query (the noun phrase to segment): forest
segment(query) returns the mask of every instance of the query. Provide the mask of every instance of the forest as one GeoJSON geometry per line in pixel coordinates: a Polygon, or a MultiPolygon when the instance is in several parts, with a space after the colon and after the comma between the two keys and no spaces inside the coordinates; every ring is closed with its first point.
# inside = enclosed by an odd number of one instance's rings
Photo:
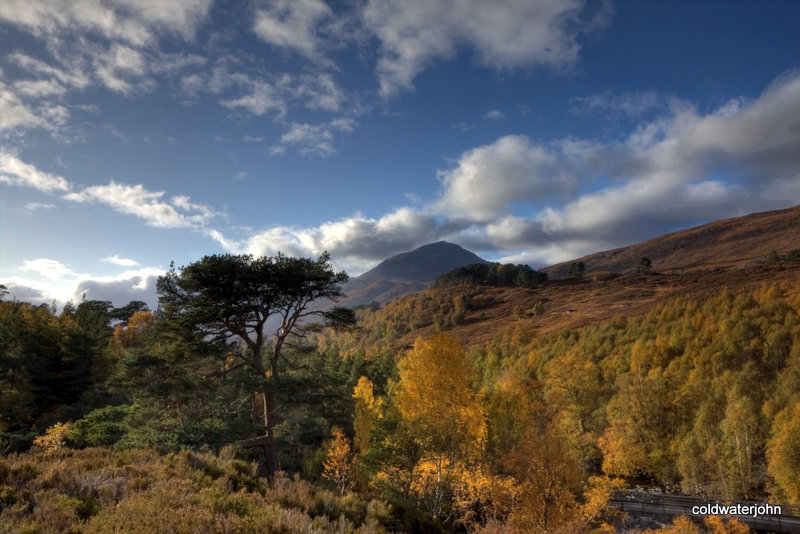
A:
{"type": "MultiPolygon", "coordinates": [[[[315,302],[339,297],[346,274],[334,272],[326,255],[316,259],[211,255],[159,279],[159,308],[151,311],[139,301],[117,309],[110,302],[86,300],[63,308],[6,300],[0,304],[0,523],[12,532],[484,532],[614,532],[626,519],[609,501],[615,490],[640,485],[679,494],[800,504],[800,281],[759,283],[752,291],[735,288],[702,298],[685,295],[653,307],[648,313],[540,334],[526,330],[523,314],[510,316],[488,343],[474,343],[451,332],[490,303],[483,268],[452,274],[427,291],[356,311],[314,307],[315,302]],[[409,347],[400,340],[426,327],[409,347]]],[[[699,525],[683,517],[658,532],[748,532],[740,522],[712,517],[699,525]]],[[[508,285],[521,292],[547,281],[535,272],[509,268],[508,285]]]]}

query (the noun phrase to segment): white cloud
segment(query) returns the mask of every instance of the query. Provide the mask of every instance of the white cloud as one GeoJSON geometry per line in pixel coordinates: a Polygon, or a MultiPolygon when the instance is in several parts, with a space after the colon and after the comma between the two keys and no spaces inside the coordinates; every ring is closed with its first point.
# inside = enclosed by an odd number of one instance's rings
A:
{"type": "Polygon", "coordinates": [[[143,300],[154,310],[157,305],[156,284],[157,278],[165,273],[163,269],[155,267],[143,267],[136,269],[129,269],[112,276],[95,276],[85,273],[75,273],[56,260],[40,258],[35,260],[26,261],[20,269],[40,276],[36,278],[13,276],[0,278],[0,282],[8,287],[11,298],[29,302],[50,304],[54,299],[60,306],[69,301],[80,302],[84,297],[89,300],[110,300],[114,306],[121,306],[133,300],[143,300]]]}
{"type": "Polygon", "coordinates": [[[152,90],[156,85],[154,74],[180,76],[183,69],[203,64],[203,58],[186,54],[165,54],[159,50],[161,37],[168,36],[189,40],[193,38],[200,24],[206,19],[212,0],[174,0],[167,2],[151,0],[4,0],[0,4],[0,24],[11,24],[41,40],[51,59],[45,60],[17,51],[8,55],[9,60],[39,78],[16,81],[11,89],[0,82],[0,130],[39,127],[60,135],[69,118],[67,108],[60,103],[70,91],[87,89],[93,85],[100,85],[112,91],[127,95],[152,90]]]}
{"type": "Polygon", "coordinates": [[[312,76],[308,75],[302,77],[299,84],[293,91],[296,96],[305,100],[305,106],[309,109],[336,112],[341,109],[345,96],[343,92],[331,76],[325,73],[312,76]]]}
{"type": "Polygon", "coordinates": [[[2,81],[3,74],[0,70],[0,131],[17,132],[32,128],[41,128],[56,134],[64,126],[69,118],[69,111],[62,105],[44,100],[45,96],[60,96],[62,88],[57,82],[29,80],[19,81],[9,85],[2,81]]]}
{"type": "Polygon", "coordinates": [[[288,131],[282,135],[278,144],[272,147],[272,154],[284,154],[286,146],[296,146],[301,155],[326,157],[336,153],[333,143],[337,132],[351,133],[357,125],[355,119],[345,118],[338,118],[325,123],[317,124],[291,123],[288,131]]]}
{"type": "Polygon", "coordinates": [[[231,109],[241,108],[255,115],[260,116],[272,111],[276,111],[278,115],[282,115],[286,113],[287,108],[283,97],[280,93],[280,90],[267,81],[263,80],[252,81],[248,94],[235,98],[221,100],[219,104],[231,109]]]}
{"type": "Polygon", "coordinates": [[[223,62],[215,66],[209,79],[186,79],[182,81],[184,88],[192,92],[191,96],[196,96],[203,88],[215,94],[227,91],[236,95],[219,99],[220,104],[226,108],[245,111],[253,115],[260,116],[272,113],[279,119],[283,119],[292,106],[302,106],[313,111],[336,112],[352,115],[362,112],[363,108],[357,98],[349,98],[331,75],[324,73],[296,75],[288,74],[255,77],[249,74],[229,71],[229,66],[223,62]]]}
{"type": "Polygon", "coordinates": [[[670,98],[660,95],[654,91],[645,91],[647,92],[629,93],[614,95],[609,93],[584,97],[578,97],[572,100],[572,106],[571,111],[576,114],[609,112],[613,114],[621,114],[631,118],[637,117],[650,110],[664,107],[669,104],[670,98]]]}
{"type": "Polygon", "coordinates": [[[75,274],[62,263],[56,260],[44,258],[38,258],[31,260],[25,260],[20,270],[27,271],[31,271],[51,280],[60,280],[75,274]]]}
{"type": "Polygon", "coordinates": [[[15,155],[0,149],[0,181],[7,184],[17,186],[31,187],[47,193],[58,191],[68,191],[70,188],[70,183],[63,177],[45,172],[40,170],[33,165],[23,162],[15,155]]]}
{"type": "Polygon", "coordinates": [[[115,276],[101,277],[95,277],[87,276],[76,281],[69,294],[71,299],[77,302],[84,297],[90,300],[110,300],[114,306],[121,306],[133,300],[140,300],[146,302],[151,309],[156,309],[158,302],[156,290],[157,279],[166,272],[161,268],[145,267],[134,270],[128,270],[115,276]]]}
{"type": "Polygon", "coordinates": [[[79,2],[71,0],[4,0],[0,5],[0,19],[24,29],[36,36],[58,41],[74,34],[93,34],[107,39],[123,41],[134,46],[142,46],[157,41],[157,30],[176,34],[188,39],[193,36],[199,23],[207,16],[211,0],[174,0],[170,2],[162,2],[155,0],[83,0],[79,2]]]}
{"type": "Polygon", "coordinates": [[[479,0],[442,0],[435,2],[424,0],[409,0],[402,2],[390,0],[369,0],[362,10],[362,18],[365,25],[381,42],[381,55],[378,66],[381,96],[387,97],[412,88],[414,78],[434,61],[454,57],[459,46],[466,46],[474,50],[477,61],[484,65],[497,69],[544,66],[559,70],[572,66],[577,60],[581,47],[578,38],[581,33],[598,27],[608,17],[608,10],[605,6],[592,21],[583,22],[578,18],[584,6],[583,0],[502,0],[491,2],[479,0]]]}
{"type": "Polygon", "coordinates": [[[101,261],[109,263],[116,265],[127,267],[133,267],[141,265],[134,260],[126,258],[121,257],[115,254],[115,255],[107,257],[101,259],[101,261]]]}
{"type": "Polygon", "coordinates": [[[162,30],[180,35],[187,40],[193,39],[199,27],[207,17],[213,0],[174,0],[167,2],[160,0],[115,0],[116,4],[128,10],[134,16],[146,24],[154,26],[162,30]]]}
{"type": "Polygon", "coordinates": [[[227,238],[221,231],[211,228],[204,229],[204,233],[223,247],[223,249],[229,252],[238,254],[244,252],[244,246],[241,242],[227,238]]]}
{"type": "Polygon", "coordinates": [[[28,214],[34,213],[40,210],[47,210],[57,208],[54,204],[47,203],[31,202],[27,202],[23,207],[23,211],[28,214]]]}
{"type": "Polygon", "coordinates": [[[65,199],[78,202],[97,202],[104,204],[121,213],[135,216],[145,220],[148,225],[163,228],[200,228],[206,225],[217,213],[206,205],[191,203],[187,196],[176,196],[171,199],[171,203],[163,200],[165,193],[161,191],[148,191],[142,184],[130,185],[117,183],[113,180],[106,185],[88,187],[80,192],[65,195],[65,199]]]}
{"type": "Polygon", "coordinates": [[[249,253],[257,255],[273,255],[280,252],[298,256],[316,256],[325,251],[330,251],[337,267],[356,273],[373,266],[376,261],[401,251],[410,249],[417,245],[437,239],[441,231],[435,219],[405,206],[376,219],[365,217],[361,214],[309,228],[274,227],[259,232],[248,238],[244,248],[249,253]]]}
{"type": "Polygon", "coordinates": [[[562,167],[557,154],[540,145],[535,144],[523,136],[506,136],[489,145],[476,148],[464,153],[453,168],[438,173],[443,189],[440,200],[434,205],[434,210],[458,218],[466,218],[477,221],[492,220],[506,211],[512,202],[532,201],[540,197],[568,191],[575,186],[575,177],[570,170],[562,167]]]}
{"type": "Polygon", "coordinates": [[[465,133],[475,128],[475,125],[467,123],[463,121],[459,121],[450,125],[450,129],[455,129],[461,132],[461,133],[465,133]]]}
{"type": "Polygon", "coordinates": [[[93,55],[93,62],[96,74],[100,81],[110,90],[128,95],[134,92],[135,88],[141,84],[142,89],[152,87],[152,82],[145,78],[147,69],[144,57],[140,51],[128,46],[116,43],[107,50],[103,51],[95,51],[93,55]]]}
{"type": "Polygon", "coordinates": [[[326,3],[320,0],[272,0],[265,8],[256,10],[255,15],[254,31],[260,39],[272,45],[289,49],[294,51],[317,63],[329,64],[322,51],[321,23],[332,18],[333,13],[326,3]]]}
{"type": "Polygon", "coordinates": [[[9,60],[15,63],[32,74],[35,74],[55,80],[66,86],[77,89],[82,89],[87,87],[91,82],[90,77],[83,71],[81,62],[72,60],[66,62],[65,68],[61,68],[55,67],[39,59],[30,56],[21,52],[14,52],[8,56],[9,60]]]}
{"type": "Polygon", "coordinates": [[[529,248],[550,250],[550,261],[561,261],[564,252],[581,253],[618,246],[644,239],[683,225],[760,210],[781,208],[800,203],[800,132],[796,110],[800,108],[800,75],[784,77],[751,103],[736,99],[736,105],[724,105],[725,112],[700,115],[691,107],[675,107],[671,115],[641,126],[625,142],[608,144],[568,139],[543,147],[532,144],[523,138],[509,145],[516,150],[496,150],[507,138],[463,154],[456,167],[443,174],[443,196],[436,207],[454,217],[464,212],[485,225],[472,235],[475,243],[501,250],[529,248]],[[552,204],[527,217],[511,216],[509,207],[519,199],[526,198],[534,205],[541,204],[543,194],[532,189],[537,160],[546,162],[546,176],[573,175],[584,184],[604,175],[613,178],[612,184],[574,197],[563,205],[552,204]],[[520,158],[519,153],[535,159],[530,163],[510,169],[529,168],[531,173],[510,173],[504,168],[520,158]],[[725,181],[711,178],[721,171],[729,178],[725,181]]]}
{"type": "Polygon", "coordinates": [[[267,150],[268,154],[272,156],[282,156],[286,154],[286,147],[279,145],[273,145],[267,150]]]}
{"type": "Polygon", "coordinates": [[[27,0],[6,0],[0,4],[0,19],[14,24],[29,31],[36,36],[54,39],[65,33],[92,32],[110,39],[121,39],[139,45],[151,41],[153,37],[146,27],[136,20],[121,20],[113,9],[98,0],[85,0],[81,2],[66,0],[33,1],[27,0]]]}
{"type": "Polygon", "coordinates": [[[167,36],[191,41],[208,15],[212,0],[174,0],[167,5],[155,0],[31,0],[9,0],[0,5],[0,23],[12,24],[42,40],[48,55],[37,57],[17,51],[7,56],[11,61],[35,77],[7,86],[0,81],[0,130],[22,130],[28,128],[44,128],[67,139],[63,131],[70,119],[68,107],[63,104],[72,93],[98,87],[127,96],[150,92],[165,81],[179,86],[186,105],[205,95],[211,95],[225,108],[257,116],[273,115],[282,125],[291,107],[353,116],[365,111],[359,99],[346,93],[331,74],[318,70],[323,65],[334,66],[316,52],[317,46],[335,48],[357,39],[359,32],[352,27],[353,13],[347,12],[334,16],[325,3],[317,0],[277,1],[256,10],[258,34],[264,39],[279,46],[300,46],[300,52],[317,58],[317,67],[300,75],[270,71],[257,56],[222,53],[206,68],[211,59],[188,53],[166,53],[161,46],[167,36]],[[315,27],[324,22],[324,30],[315,27]]]}
{"type": "Polygon", "coordinates": [[[54,80],[26,80],[15,82],[13,86],[16,92],[24,96],[34,98],[40,98],[50,96],[63,96],[66,92],[66,88],[58,82],[54,80]]]}
{"type": "Polygon", "coordinates": [[[28,106],[4,83],[0,80],[0,131],[7,130],[12,130],[17,128],[46,127],[46,123],[28,106]]]}
{"type": "Polygon", "coordinates": [[[506,118],[505,115],[502,111],[494,109],[495,110],[491,110],[486,114],[486,118],[490,120],[503,120],[506,118]]]}
{"type": "Polygon", "coordinates": [[[40,116],[44,121],[46,128],[56,133],[67,123],[70,116],[70,114],[67,108],[61,105],[48,103],[41,106],[37,110],[40,116]]]}

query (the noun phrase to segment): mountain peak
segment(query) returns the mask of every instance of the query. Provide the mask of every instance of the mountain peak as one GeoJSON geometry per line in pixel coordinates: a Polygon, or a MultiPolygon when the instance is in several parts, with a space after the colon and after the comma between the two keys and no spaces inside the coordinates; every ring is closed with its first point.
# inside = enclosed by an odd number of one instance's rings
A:
{"type": "Polygon", "coordinates": [[[439,275],[461,266],[476,263],[486,263],[482,258],[458,245],[444,241],[440,241],[421,246],[413,250],[395,255],[385,260],[371,270],[359,276],[356,280],[388,279],[395,280],[409,280],[431,282],[439,275]]]}
{"type": "Polygon", "coordinates": [[[352,306],[376,301],[382,304],[404,294],[425,289],[440,275],[462,266],[477,263],[487,263],[484,259],[456,244],[442,241],[420,246],[410,251],[398,254],[387,259],[374,268],[353,279],[345,286],[344,290],[348,297],[342,301],[341,305],[352,306]]]}

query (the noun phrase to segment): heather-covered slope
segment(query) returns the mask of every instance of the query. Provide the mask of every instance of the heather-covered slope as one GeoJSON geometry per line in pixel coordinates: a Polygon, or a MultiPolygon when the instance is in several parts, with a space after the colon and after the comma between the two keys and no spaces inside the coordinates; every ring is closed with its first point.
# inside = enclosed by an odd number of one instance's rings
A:
{"type": "MultiPolygon", "coordinates": [[[[647,257],[652,261],[654,270],[659,272],[739,265],[751,261],[763,259],[774,251],[783,254],[794,249],[800,249],[800,205],[789,209],[750,214],[745,216],[717,221],[686,230],[682,230],[629,246],[591,254],[575,260],[585,262],[587,272],[608,271],[618,273],[634,270],[641,257],[647,257]]],[[[567,277],[570,262],[565,262],[542,269],[553,278],[567,277]]]]}

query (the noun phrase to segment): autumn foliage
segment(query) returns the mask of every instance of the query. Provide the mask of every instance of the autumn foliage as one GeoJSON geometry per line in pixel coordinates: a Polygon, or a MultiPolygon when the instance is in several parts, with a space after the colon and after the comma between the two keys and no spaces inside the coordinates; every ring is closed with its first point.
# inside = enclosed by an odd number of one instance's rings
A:
{"type": "MultiPolygon", "coordinates": [[[[796,283],[763,283],[754,289],[730,290],[702,298],[678,297],[639,315],[622,316],[577,328],[541,333],[526,310],[508,317],[507,326],[476,342],[457,327],[474,324],[495,294],[476,286],[452,285],[358,312],[360,328],[344,332],[308,327],[308,337],[292,339],[285,359],[276,360],[276,400],[283,408],[273,425],[282,471],[271,488],[257,470],[260,450],[241,445],[266,428],[263,378],[241,364],[253,350],[240,343],[211,344],[189,337],[159,314],[132,308],[124,320],[112,319],[108,304],[92,302],[62,311],[0,301],[0,346],[5,367],[0,373],[0,445],[10,459],[0,464],[0,522],[19,530],[51,520],[68,528],[117,528],[119,518],[146,529],[154,524],[140,512],[167,500],[182,510],[177,515],[202,531],[302,528],[308,531],[613,532],[631,519],[614,506],[614,493],[633,484],[715,500],[747,499],[789,504],[800,501],[800,286],[796,283]],[[80,468],[91,459],[116,486],[79,477],[80,468]],[[62,458],[71,480],[52,466],[62,458]],[[34,443],[39,446],[26,456],[11,456],[34,443]]],[[[745,532],[743,523],[713,518],[680,518],[657,532],[745,532]]],[[[595,283],[568,281],[571,288],[595,283]]]]}

